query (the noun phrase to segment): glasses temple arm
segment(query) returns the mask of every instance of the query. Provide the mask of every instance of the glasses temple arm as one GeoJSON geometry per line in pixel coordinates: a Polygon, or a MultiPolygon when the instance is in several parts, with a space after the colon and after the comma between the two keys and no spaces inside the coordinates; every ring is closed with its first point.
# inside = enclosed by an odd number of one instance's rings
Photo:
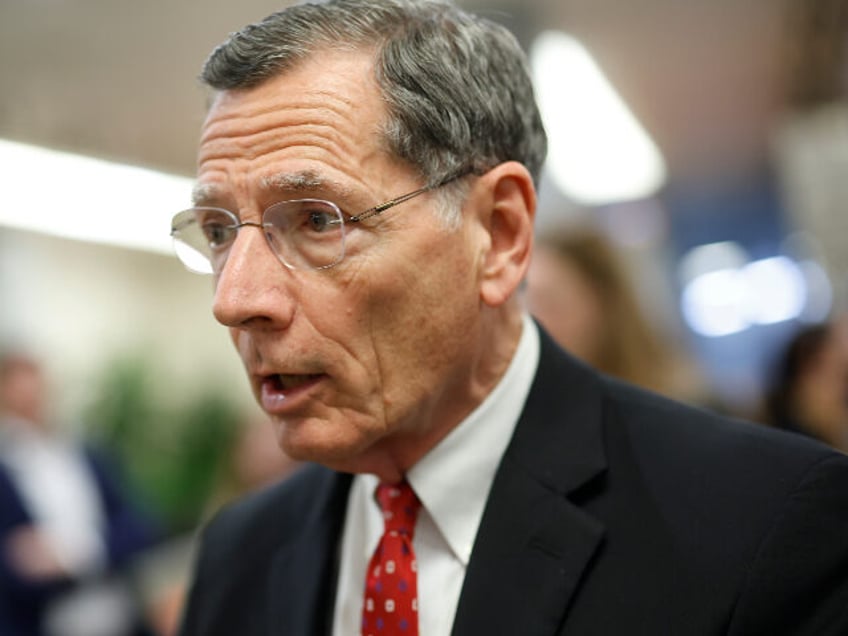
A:
{"type": "Polygon", "coordinates": [[[355,223],[376,215],[388,209],[431,190],[437,189],[449,183],[471,174],[473,170],[469,169],[451,175],[438,182],[425,186],[419,189],[373,207],[357,215],[349,217],[346,221],[355,223]]]}

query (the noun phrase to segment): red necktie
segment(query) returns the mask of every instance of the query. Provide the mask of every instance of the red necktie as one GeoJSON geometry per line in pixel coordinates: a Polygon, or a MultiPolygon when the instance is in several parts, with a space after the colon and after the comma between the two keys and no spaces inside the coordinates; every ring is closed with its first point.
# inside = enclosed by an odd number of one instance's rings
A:
{"type": "Polygon", "coordinates": [[[384,532],[368,566],[362,622],[362,636],[418,636],[417,591],[417,571],[412,542],[420,502],[407,481],[396,484],[379,484],[375,496],[383,512],[384,522],[384,532]]]}

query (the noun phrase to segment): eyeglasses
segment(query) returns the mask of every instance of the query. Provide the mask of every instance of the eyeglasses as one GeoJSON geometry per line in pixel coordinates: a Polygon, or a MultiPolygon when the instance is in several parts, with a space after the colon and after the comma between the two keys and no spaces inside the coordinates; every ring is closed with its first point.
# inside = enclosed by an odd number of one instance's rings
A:
{"type": "Polygon", "coordinates": [[[437,182],[380,204],[346,218],[337,205],[329,201],[317,199],[304,199],[283,201],[272,205],[264,211],[261,223],[241,222],[236,215],[225,209],[213,207],[196,207],[180,212],[173,217],[171,233],[176,254],[188,270],[202,274],[218,274],[222,271],[239,229],[245,226],[260,227],[271,249],[283,264],[290,269],[329,269],[344,259],[346,226],[377,215],[395,206],[468,175],[471,171],[464,171],[450,176],[437,182]]]}

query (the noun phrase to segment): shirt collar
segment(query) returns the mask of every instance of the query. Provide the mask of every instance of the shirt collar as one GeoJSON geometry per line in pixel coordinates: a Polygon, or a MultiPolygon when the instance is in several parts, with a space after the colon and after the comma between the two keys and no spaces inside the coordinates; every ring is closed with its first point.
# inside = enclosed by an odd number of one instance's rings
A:
{"type": "Polygon", "coordinates": [[[524,315],[521,337],[515,353],[503,377],[483,402],[456,428],[407,472],[407,479],[456,556],[463,564],[467,565],[494,475],[520,416],[534,377],[539,358],[539,333],[530,316],[524,315]]]}

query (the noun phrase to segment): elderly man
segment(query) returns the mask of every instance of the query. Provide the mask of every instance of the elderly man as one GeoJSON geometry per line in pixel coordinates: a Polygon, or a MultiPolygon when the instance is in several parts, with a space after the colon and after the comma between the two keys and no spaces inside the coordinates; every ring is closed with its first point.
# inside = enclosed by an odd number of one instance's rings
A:
{"type": "Polygon", "coordinates": [[[314,463],[289,480],[227,508],[205,530],[182,630],[183,636],[408,634],[437,635],[728,634],[845,633],[848,628],[848,459],[822,446],[689,409],[597,375],[564,353],[523,312],[516,292],[526,272],[532,244],[535,186],[547,146],[522,53],[506,30],[443,3],[396,0],[341,0],[290,7],[229,37],[208,59],[201,78],[214,90],[200,145],[195,207],[177,214],[172,227],[178,253],[189,268],[215,276],[214,315],[229,329],[259,403],[273,420],[280,446],[292,457],[314,463]]]}

